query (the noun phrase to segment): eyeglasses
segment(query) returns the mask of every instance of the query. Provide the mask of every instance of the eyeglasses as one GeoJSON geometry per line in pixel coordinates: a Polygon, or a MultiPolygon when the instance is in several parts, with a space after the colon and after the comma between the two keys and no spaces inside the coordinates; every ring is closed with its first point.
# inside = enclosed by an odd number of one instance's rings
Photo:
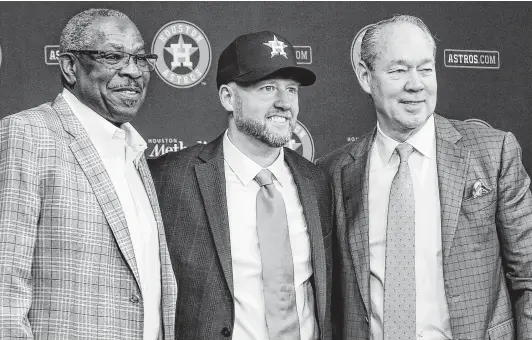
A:
{"type": "Polygon", "coordinates": [[[158,57],[156,54],[133,54],[121,51],[111,51],[89,50],[66,50],[66,52],[91,55],[96,55],[96,59],[110,68],[117,70],[128,67],[130,58],[132,57],[139,70],[145,72],[153,71],[155,68],[155,64],[158,57]]]}

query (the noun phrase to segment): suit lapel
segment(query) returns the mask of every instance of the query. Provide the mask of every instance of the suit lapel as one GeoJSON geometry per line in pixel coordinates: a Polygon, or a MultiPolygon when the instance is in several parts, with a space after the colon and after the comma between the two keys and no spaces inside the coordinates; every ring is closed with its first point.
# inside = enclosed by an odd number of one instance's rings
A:
{"type": "MultiPolygon", "coordinates": [[[[157,225],[159,238],[159,246],[161,269],[161,284],[162,294],[161,298],[164,323],[165,326],[174,324],[176,304],[178,289],[176,280],[172,267],[166,240],[162,218],[156,193],[152,177],[147,164],[145,156],[142,155],[139,162],[138,170],[148,196],[157,225]]],[[[170,331],[172,335],[175,330],[171,327],[165,327],[165,333],[168,338],[174,338],[168,335],[170,331]]]]}
{"type": "Polygon", "coordinates": [[[346,213],[346,230],[348,242],[352,257],[358,284],[366,307],[366,311],[370,312],[370,303],[369,280],[370,275],[369,258],[369,211],[368,207],[369,155],[376,129],[372,132],[365,135],[359,141],[355,143],[353,148],[350,152],[352,159],[342,167],[342,181],[344,209],[346,213]]]}
{"type": "Polygon", "coordinates": [[[59,94],[52,106],[58,113],[64,128],[73,138],[73,142],[69,146],[73,154],[87,178],[95,194],[96,198],[111,229],[117,242],[118,246],[135,277],[138,285],[140,288],[140,279],[132,245],[123,210],[112,183],[97,152],[88,135],[77,118],[73,113],[64,99],[59,94]]]}
{"type": "Polygon", "coordinates": [[[313,185],[312,180],[304,176],[299,164],[290,150],[284,149],[285,160],[290,169],[297,188],[305,219],[309,232],[310,238],[316,300],[318,308],[319,324],[322,328],[325,321],[327,284],[326,275],[327,271],[326,266],[326,258],[319,209],[315,191],[313,185]]]}
{"type": "Polygon", "coordinates": [[[438,178],[440,195],[441,217],[441,222],[443,254],[444,258],[449,255],[450,250],[458,221],[458,217],[461,205],[466,178],[467,170],[470,158],[470,151],[455,144],[461,139],[461,135],[451,124],[447,119],[435,114],[436,138],[436,154],[438,178]]]}
{"type": "Polygon", "coordinates": [[[232,296],[234,297],[233,285],[232,266],[229,225],[227,209],[226,187],[224,166],[223,149],[223,134],[215,140],[207,145],[203,150],[199,157],[206,162],[195,166],[195,170],[200,190],[203,197],[204,206],[215,245],[222,268],[227,284],[232,296]]]}

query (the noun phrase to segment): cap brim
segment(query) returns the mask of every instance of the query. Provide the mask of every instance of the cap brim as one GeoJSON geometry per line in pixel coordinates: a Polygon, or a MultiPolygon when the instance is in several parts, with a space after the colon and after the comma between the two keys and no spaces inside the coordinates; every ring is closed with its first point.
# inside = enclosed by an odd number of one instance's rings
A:
{"type": "Polygon", "coordinates": [[[298,66],[279,67],[270,66],[266,67],[258,68],[254,69],[249,72],[239,76],[232,80],[239,83],[250,83],[259,81],[263,80],[267,78],[279,76],[284,78],[293,79],[299,82],[301,86],[309,86],[315,83],[316,79],[316,75],[310,70],[306,68],[298,66]]]}

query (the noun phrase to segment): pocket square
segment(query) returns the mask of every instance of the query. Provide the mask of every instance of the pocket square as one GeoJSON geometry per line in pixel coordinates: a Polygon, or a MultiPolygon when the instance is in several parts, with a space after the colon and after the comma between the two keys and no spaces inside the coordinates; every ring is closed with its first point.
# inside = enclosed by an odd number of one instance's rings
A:
{"type": "Polygon", "coordinates": [[[481,180],[477,180],[474,184],[472,190],[471,197],[469,198],[475,198],[480,197],[490,192],[492,190],[485,186],[481,180]]]}

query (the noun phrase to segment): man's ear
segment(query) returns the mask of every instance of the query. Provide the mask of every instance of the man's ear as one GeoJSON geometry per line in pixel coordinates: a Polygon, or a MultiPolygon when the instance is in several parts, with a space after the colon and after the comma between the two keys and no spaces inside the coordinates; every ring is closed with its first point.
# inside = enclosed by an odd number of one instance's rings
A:
{"type": "Polygon", "coordinates": [[[72,86],[76,83],[76,77],[77,67],[80,67],[76,63],[75,59],[73,55],[68,53],[64,53],[59,58],[59,64],[63,77],[68,84],[72,86]]]}
{"type": "Polygon", "coordinates": [[[363,91],[371,95],[371,89],[370,85],[371,77],[371,71],[367,64],[364,61],[360,60],[357,66],[356,71],[357,78],[361,87],[362,87],[363,91]]]}
{"type": "Polygon", "coordinates": [[[227,84],[225,84],[220,86],[219,92],[219,96],[221,104],[222,104],[226,111],[231,112],[235,111],[234,110],[235,98],[235,93],[233,88],[227,84]]]}

